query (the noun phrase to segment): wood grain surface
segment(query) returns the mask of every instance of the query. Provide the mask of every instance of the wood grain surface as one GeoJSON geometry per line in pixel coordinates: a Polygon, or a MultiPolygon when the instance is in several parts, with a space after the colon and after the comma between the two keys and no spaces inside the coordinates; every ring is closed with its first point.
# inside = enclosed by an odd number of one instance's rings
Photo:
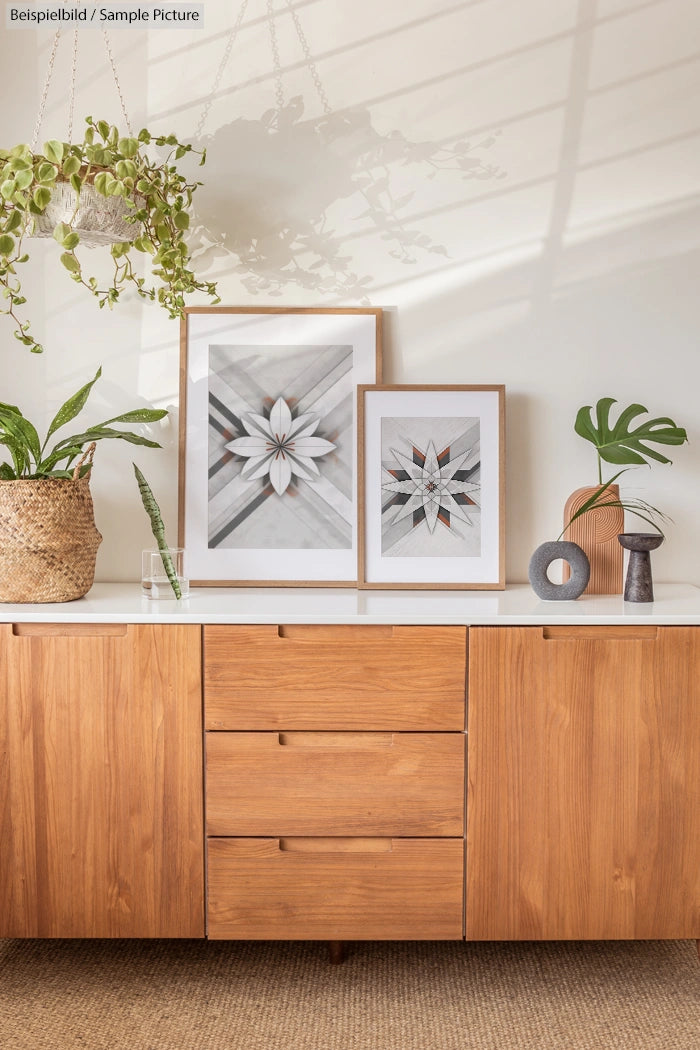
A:
{"type": "Polygon", "coordinates": [[[462,938],[463,844],[461,839],[300,840],[211,838],[208,843],[208,934],[209,938],[367,940],[433,940],[462,938]]]}
{"type": "Polygon", "coordinates": [[[253,730],[257,729],[376,730],[464,730],[466,671],[466,627],[304,625],[289,627],[269,625],[239,626],[205,626],[204,631],[204,678],[206,725],[208,729],[253,730]]]}
{"type": "Polygon", "coordinates": [[[92,636],[70,624],[40,632],[15,632],[10,624],[0,626],[0,937],[203,937],[203,852],[200,658],[200,629],[196,626],[133,626],[92,636]]]}
{"type": "Polygon", "coordinates": [[[464,739],[463,734],[278,732],[242,733],[206,733],[206,824],[208,835],[293,835],[463,836],[464,792],[464,739]]]}
{"type": "Polygon", "coordinates": [[[700,936],[700,632],[694,627],[633,628],[608,638],[572,628],[548,638],[541,627],[471,628],[470,633],[467,859],[467,937],[471,939],[687,938],[700,936]]]}

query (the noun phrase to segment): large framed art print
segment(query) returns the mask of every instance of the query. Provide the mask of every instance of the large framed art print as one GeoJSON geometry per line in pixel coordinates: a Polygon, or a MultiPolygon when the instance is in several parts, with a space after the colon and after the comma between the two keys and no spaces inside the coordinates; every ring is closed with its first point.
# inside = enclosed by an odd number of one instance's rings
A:
{"type": "Polygon", "coordinates": [[[341,309],[196,307],[186,309],[181,331],[180,460],[179,483],[179,545],[186,548],[188,573],[194,585],[356,586],[358,561],[357,386],[381,381],[381,309],[341,309]]]}
{"type": "Polygon", "coordinates": [[[360,505],[359,587],[370,588],[503,589],[505,585],[504,560],[504,386],[361,386],[358,390],[360,505]]]}

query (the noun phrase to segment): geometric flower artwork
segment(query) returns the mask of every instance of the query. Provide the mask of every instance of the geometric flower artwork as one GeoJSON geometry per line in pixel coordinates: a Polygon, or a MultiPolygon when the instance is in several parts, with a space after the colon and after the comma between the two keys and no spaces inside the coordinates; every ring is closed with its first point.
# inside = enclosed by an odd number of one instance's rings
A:
{"type": "Polygon", "coordinates": [[[359,586],[365,588],[420,587],[475,589],[504,588],[504,386],[429,385],[360,386],[358,403],[361,438],[359,452],[362,519],[359,552],[359,586]]]}
{"type": "Polygon", "coordinates": [[[191,585],[254,586],[355,586],[358,570],[357,386],[381,380],[381,310],[377,308],[235,307],[187,307],[181,326],[180,460],[179,479],[179,545],[185,547],[191,585]]]}
{"type": "Polygon", "coordinates": [[[351,380],[352,348],[348,346],[280,346],[212,345],[209,351],[209,548],[339,549],[350,548],[354,513],[351,500],[354,388],[351,380]]]}
{"type": "Polygon", "coordinates": [[[319,476],[319,469],[313,460],[325,455],[336,447],[333,443],[319,437],[312,436],[319,425],[321,419],[310,412],[294,418],[286,401],[281,396],[272,407],[268,418],[251,413],[241,419],[247,435],[235,439],[226,444],[226,448],[247,459],[241,470],[241,477],[251,481],[267,475],[276,493],[281,496],[287,489],[293,476],[310,481],[319,476]]]}

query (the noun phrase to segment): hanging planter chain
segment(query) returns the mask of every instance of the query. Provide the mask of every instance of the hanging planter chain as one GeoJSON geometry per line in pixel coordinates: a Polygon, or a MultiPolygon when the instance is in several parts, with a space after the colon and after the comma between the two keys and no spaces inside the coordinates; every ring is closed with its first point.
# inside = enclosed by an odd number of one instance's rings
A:
{"type": "MultiPolygon", "coordinates": [[[[194,133],[195,140],[200,138],[219,87],[247,8],[249,0],[242,0],[235,22],[229,33],[225,49],[208,96],[204,105],[194,133]]],[[[291,16],[304,58],[325,116],[329,115],[332,111],[326,92],[322,84],[298,15],[290,0],[286,0],[287,10],[291,16]]],[[[274,12],[272,0],[266,0],[267,16],[274,70],[276,109],[278,115],[285,108],[282,76],[283,72],[278,47],[275,19],[285,11],[274,12]]]]}
{"type": "MultiPolygon", "coordinates": [[[[95,190],[91,181],[84,182],[78,192],[64,179],[56,183],[51,201],[42,213],[36,216],[32,236],[51,239],[58,224],[67,224],[79,235],[81,243],[87,247],[100,247],[134,240],[139,234],[139,224],[127,220],[134,210],[143,206],[144,199],[137,194],[133,195],[133,208],[120,197],[107,197],[95,190]]],[[[31,147],[34,152],[43,120],[61,32],[59,28],[55,35],[51,51],[31,147]]],[[[73,123],[78,54],[78,29],[73,31],[73,42],[68,121],[67,142],[72,143],[73,123]]],[[[104,28],[102,34],[107,56],[120,103],[126,129],[131,138],[133,134],[107,32],[104,28]]]]}

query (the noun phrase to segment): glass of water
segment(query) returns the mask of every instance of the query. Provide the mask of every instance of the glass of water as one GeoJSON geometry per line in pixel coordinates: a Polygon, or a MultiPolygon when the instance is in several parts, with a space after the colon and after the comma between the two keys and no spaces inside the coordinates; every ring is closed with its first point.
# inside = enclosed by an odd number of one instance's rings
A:
{"type": "Polygon", "coordinates": [[[169,548],[169,552],[162,552],[157,549],[143,550],[142,555],[142,569],[141,584],[143,596],[152,599],[168,599],[173,600],[177,597],[166,570],[163,555],[169,553],[175,575],[180,591],[180,598],[189,598],[189,580],[185,573],[185,550],[181,548],[169,548]]]}

